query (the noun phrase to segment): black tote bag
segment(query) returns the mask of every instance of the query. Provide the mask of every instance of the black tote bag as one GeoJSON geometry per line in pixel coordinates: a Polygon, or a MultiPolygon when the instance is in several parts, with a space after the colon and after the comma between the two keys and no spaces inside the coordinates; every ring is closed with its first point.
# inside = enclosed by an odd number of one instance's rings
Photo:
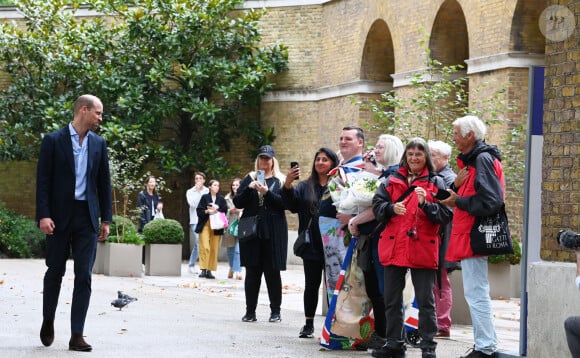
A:
{"type": "Polygon", "coordinates": [[[480,216],[476,217],[474,224],[471,230],[470,241],[471,247],[474,254],[481,255],[492,255],[513,254],[514,250],[510,232],[508,220],[504,204],[496,214],[485,216],[480,216]]]}

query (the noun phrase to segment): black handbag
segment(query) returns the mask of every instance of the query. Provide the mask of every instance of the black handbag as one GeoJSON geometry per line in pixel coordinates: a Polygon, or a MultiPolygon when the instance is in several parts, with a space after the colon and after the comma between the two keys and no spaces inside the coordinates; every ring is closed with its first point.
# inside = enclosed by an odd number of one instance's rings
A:
{"type": "Polygon", "coordinates": [[[300,233],[299,234],[293,246],[293,251],[296,256],[301,257],[303,256],[305,251],[308,247],[310,244],[310,237],[309,230],[312,219],[313,218],[311,218],[306,229],[300,233]]]}
{"type": "Polygon", "coordinates": [[[257,216],[247,216],[249,217],[242,216],[238,222],[238,233],[237,237],[240,243],[246,242],[255,239],[257,236],[257,216]]]}
{"type": "Polygon", "coordinates": [[[492,255],[513,254],[514,250],[510,232],[508,220],[504,204],[497,213],[487,216],[480,216],[476,217],[474,224],[471,230],[470,242],[473,253],[479,255],[492,255]]]}

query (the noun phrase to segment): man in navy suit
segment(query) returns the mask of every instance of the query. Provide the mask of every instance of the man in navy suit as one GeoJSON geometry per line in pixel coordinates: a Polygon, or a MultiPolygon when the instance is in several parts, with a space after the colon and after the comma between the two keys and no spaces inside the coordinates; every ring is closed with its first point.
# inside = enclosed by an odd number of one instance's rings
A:
{"type": "Polygon", "coordinates": [[[74,102],[74,120],[64,128],[44,136],[41,146],[37,170],[36,215],[40,229],[46,236],[46,260],[47,270],[44,277],[43,302],[43,321],[40,333],[41,342],[46,346],[50,346],[54,340],[54,320],[62,279],[65,273],[67,260],[72,249],[75,279],[71,309],[71,338],[69,342],[69,350],[90,352],[92,348],[83,338],[84,325],[91,295],[91,278],[97,242],[105,240],[109,234],[112,210],[111,186],[107,148],[104,139],[94,133],[102,119],[103,105],[99,98],[92,95],[82,95],[74,102]]]}

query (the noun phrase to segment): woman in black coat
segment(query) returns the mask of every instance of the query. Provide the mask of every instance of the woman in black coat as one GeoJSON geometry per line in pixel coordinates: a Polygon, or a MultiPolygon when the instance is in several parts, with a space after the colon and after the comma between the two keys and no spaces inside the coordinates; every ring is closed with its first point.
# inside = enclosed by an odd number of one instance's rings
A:
{"type": "Polygon", "coordinates": [[[220,183],[213,179],[209,181],[209,193],[202,195],[197,208],[198,223],[195,230],[199,235],[199,263],[201,271],[199,275],[200,278],[214,279],[212,272],[217,270],[217,266],[218,252],[222,234],[223,236],[224,229],[213,230],[210,226],[210,215],[218,215],[218,212],[227,213],[227,203],[223,195],[219,194],[220,183]]]}
{"type": "Polygon", "coordinates": [[[256,322],[256,310],[262,275],[264,275],[268,290],[271,312],[269,322],[281,322],[281,317],[282,285],[280,271],[286,270],[288,238],[288,230],[284,207],[280,193],[285,177],[281,174],[273,149],[270,145],[261,146],[255,162],[255,171],[248,174],[242,181],[233,202],[237,208],[243,209],[242,217],[257,216],[257,238],[244,242],[240,242],[240,253],[241,263],[246,269],[245,287],[246,305],[246,313],[241,320],[245,322],[256,322]],[[263,183],[258,182],[256,172],[259,170],[263,170],[265,179],[263,183]]]}
{"type": "Polygon", "coordinates": [[[315,155],[310,177],[306,180],[299,183],[295,188],[291,183],[300,176],[300,167],[290,168],[282,192],[282,198],[288,209],[294,213],[298,213],[299,225],[298,232],[308,231],[311,242],[302,256],[305,279],[304,304],[305,324],[299,334],[299,338],[313,338],[314,331],[313,320],[316,312],[322,275],[325,265],[325,259],[322,240],[318,222],[320,203],[323,195],[327,190],[328,172],[339,164],[336,153],[329,148],[320,148],[315,155]]]}

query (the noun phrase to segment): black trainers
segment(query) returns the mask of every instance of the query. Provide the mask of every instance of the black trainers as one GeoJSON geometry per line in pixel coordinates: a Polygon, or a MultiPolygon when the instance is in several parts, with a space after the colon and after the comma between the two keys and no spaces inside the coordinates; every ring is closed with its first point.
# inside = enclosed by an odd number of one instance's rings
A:
{"type": "Polygon", "coordinates": [[[215,276],[210,272],[212,271],[207,270],[206,273],[205,278],[208,279],[215,279],[215,276]]]}
{"type": "Polygon", "coordinates": [[[205,269],[202,269],[200,274],[197,276],[200,278],[206,278],[207,272],[205,269]]]}
{"type": "Polygon", "coordinates": [[[379,358],[405,358],[406,354],[406,347],[404,346],[398,349],[396,349],[392,347],[387,347],[386,345],[382,347],[381,348],[372,350],[371,353],[372,357],[379,358]]]}
{"type": "Polygon", "coordinates": [[[314,327],[312,326],[304,325],[300,331],[299,338],[313,338],[314,336],[314,327]]]}
{"type": "Polygon", "coordinates": [[[465,353],[469,352],[469,354],[461,356],[460,358],[494,358],[496,357],[496,353],[495,352],[491,354],[487,354],[480,351],[475,350],[474,346],[473,348],[471,348],[465,353]]]}
{"type": "Polygon", "coordinates": [[[256,314],[254,313],[247,313],[242,317],[242,321],[245,322],[253,322],[257,321],[256,314]]]}
{"type": "Polygon", "coordinates": [[[273,313],[270,315],[269,322],[275,323],[280,322],[281,322],[281,317],[280,313],[273,313]]]}
{"type": "Polygon", "coordinates": [[[383,347],[386,343],[386,338],[381,337],[375,332],[373,332],[371,336],[367,341],[363,342],[360,343],[355,346],[355,349],[359,351],[366,351],[370,349],[379,349],[383,347]]]}

